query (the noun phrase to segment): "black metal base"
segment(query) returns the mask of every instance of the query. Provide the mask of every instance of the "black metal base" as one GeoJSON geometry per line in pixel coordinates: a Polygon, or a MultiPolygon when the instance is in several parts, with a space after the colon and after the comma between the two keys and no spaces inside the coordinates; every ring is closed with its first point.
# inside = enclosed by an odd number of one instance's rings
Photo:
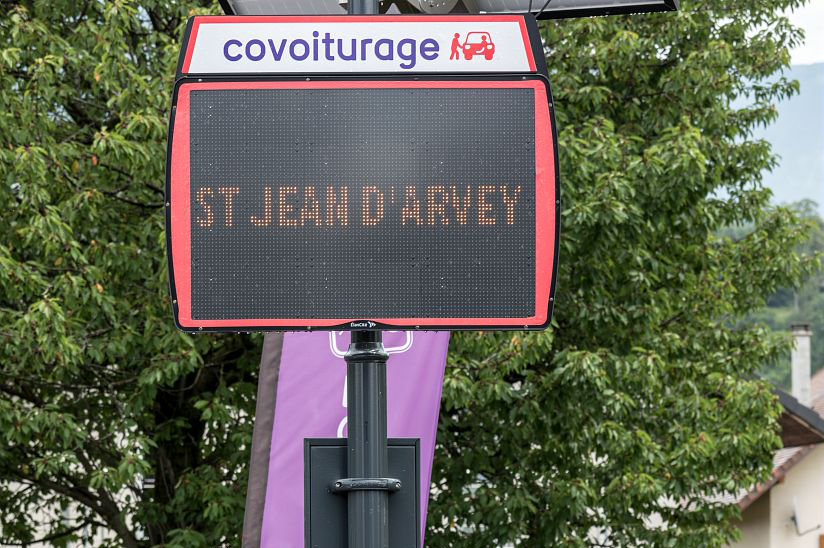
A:
{"type": "MultiPolygon", "coordinates": [[[[347,473],[347,439],[305,439],[305,548],[356,548],[348,546],[348,492],[343,484],[338,489],[335,483],[340,483],[347,473]]],[[[386,486],[390,492],[388,508],[389,534],[389,545],[393,548],[420,548],[420,514],[419,439],[390,439],[388,446],[388,470],[390,478],[376,478],[371,481],[392,480],[386,486]],[[403,486],[398,490],[393,482],[398,482],[403,486]]]]}

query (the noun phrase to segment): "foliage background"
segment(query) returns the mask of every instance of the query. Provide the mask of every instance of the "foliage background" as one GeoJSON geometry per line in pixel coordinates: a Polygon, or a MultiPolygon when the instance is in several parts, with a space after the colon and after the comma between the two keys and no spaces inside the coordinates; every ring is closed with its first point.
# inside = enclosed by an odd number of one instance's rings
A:
{"type": "MultiPolygon", "coordinates": [[[[766,306],[752,312],[744,319],[745,323],[767,325],[773,332],[784,332],[789,336],[792,324],[808,324],[813,334],[811,342],[811,370],[814,375],[824,367],[824,308],[824,270],[820,270],[798,287],[782,287],[768,297],[766,306]]],[[[811,223],[809,239],[796,249],[804,255],[812,255],[824,253],[824,222],[816,212],[816,204],[806,200],[790,206],[811,223]]],[[[776,361],[768,364],[761,371],[762,376],[787,391],[791,390],[791,371],[789,351],[776,361]]],[[[752,228],[746,225],[733,228],[728,227],[726,232],[745,234],[752,228]]]]}
{"type": "MultiPolygon", "coordinates": [[[[564,211],[557,308],[553,329],[541,334],[455,334],[446,378],[427,540],[428,546],[718,546],[732,538],[737,508],[720,503],[719,496],[750,486],[769,472],[778,409],[767,384],[749,377],[787,352],[787,339],[739,321],[779,287],[794,287],[814,269],[814,261],[795,252],[809,227],[788,208],[772,208],[760,174],[773,163],[768,144],[751,138],[752,128],[773,118],[773,102],[795,91],[794,84],[773,75],[789,62],[787,47],[801,37],[778,13],[798,0],[692,0],[677,14],[556,21],[543,25],[558,112],[564,211]],[[718,235],[722,227],[747,224],[753,228],[739,240],[718,235]],[[753,99],[746,108],[730,106],[739,95],[753,99]]],[[[42,538],[49,545],[211,547],[239,545],[260,336],[186,336],[173,329],[169,308],[164,249],[164,157],[169,98],[183,22],[192,13],[217,13],[211,3],[158,0],[3,0],[0,32],[0,415],[0,541],[20,546],[42,538]],[[155,477],[155,489],[143,489],[142,479],[155,477]]]]}

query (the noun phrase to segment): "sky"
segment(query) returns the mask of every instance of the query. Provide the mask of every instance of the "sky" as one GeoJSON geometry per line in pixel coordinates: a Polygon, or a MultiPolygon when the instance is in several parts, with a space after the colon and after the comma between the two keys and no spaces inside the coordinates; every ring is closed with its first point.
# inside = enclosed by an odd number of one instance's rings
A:
{"type": "Polygon", "coordinates": [[[824,62],[824,0],[811,0],[806,4],[793,12],[786,13],[795,25],[804,29],[806,34],[805,43],[791,52],[793,64],[807,64],[824,62]]]}
{"type": "Polygon", "coordinates": [[[765,174],[765,184],[773,190],[773,202],[788,204],[804,199],[812,199],[818,204],[820,216],[824,217],[824,127],[824,0],[809,0],[804,6],[786,14],[793,24],[804,29],[806,38],[803,44],[791,51],[793,68],[785,72],[785,76],[798,80],[801,85],[801,93],[777,104],[779,114],[778,119],[768,127],[756,131],[756,137],[768,140],[773,146],[773,150],[779,157],[779,165],[770,173],[765,174]]]}

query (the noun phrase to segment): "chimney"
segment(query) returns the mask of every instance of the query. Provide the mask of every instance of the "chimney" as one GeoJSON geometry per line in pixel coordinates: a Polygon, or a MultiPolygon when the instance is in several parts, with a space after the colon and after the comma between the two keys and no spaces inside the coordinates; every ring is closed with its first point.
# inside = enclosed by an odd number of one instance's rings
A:
{"type": "Polygon", "coordinates": [[[791,365],[792,395],[802,404],[806,406],[811,406],[811,338],[812,334],[809,324],[792,324],[791,329],[794,342],[791,354],[791,365]]]}

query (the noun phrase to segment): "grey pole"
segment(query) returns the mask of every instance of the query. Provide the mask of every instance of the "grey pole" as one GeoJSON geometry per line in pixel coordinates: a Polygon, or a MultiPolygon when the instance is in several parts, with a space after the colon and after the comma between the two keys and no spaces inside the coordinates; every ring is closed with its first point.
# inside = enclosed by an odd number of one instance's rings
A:
{"type": "MultiPolygon", "coordinates": [[[[387,356],[382,343],[382,333],[378,331],[352,331],[350,347],[345,357],[347,364],[347,378],[348,477],[353,478],[382,478],[387,476],[388,470],[387,439],[387,356]]],[[[389,548],[388,503],[389,492],[384,490],[349,491],[348,498],[348,548],[389,548]]],[[[349,0],[349,14],[378,14],[378,0],[349,0]]]]}
{"type": "Polygon", "coordinates": [[[378,0],[348,0],[349,14],[375,14],[379,13],[378,0]]]}
{"type": "MultiPolygon", "coordinates": [[[[387,354],[383,348],[381,331],[353,331],[351,342],[345,358],[347,363],[348,465],[348,478],[385,478],[388,472],[387,439],[387,354]]],[[[357,490],[348,492],[348,548],[389,548],[388,506],[389,490],[357,490]]]]}

